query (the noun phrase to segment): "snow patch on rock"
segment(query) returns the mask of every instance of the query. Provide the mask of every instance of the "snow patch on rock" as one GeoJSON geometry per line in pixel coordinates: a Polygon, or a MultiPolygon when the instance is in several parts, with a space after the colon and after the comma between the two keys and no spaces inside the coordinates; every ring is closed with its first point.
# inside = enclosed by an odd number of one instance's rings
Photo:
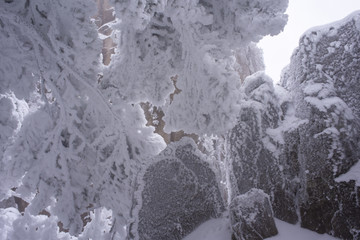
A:
{"type": "Polygon", "coordinates": [[[352,180],[354,180],[356,184],[356,186],[360,187],[360,161],[359,161],[353,166],[352,166],[348,172],[341,175],[334,180],[337,182],[348,182],[352,180]]]}

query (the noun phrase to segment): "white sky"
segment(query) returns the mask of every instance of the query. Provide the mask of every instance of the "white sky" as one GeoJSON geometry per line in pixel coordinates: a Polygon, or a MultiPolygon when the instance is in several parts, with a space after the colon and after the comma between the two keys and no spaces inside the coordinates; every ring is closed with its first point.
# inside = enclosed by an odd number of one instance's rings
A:
{"type": "Polygon", "coordinates": [[[258,46],[264,50],[264,59],[266,67],[266,73],[273,78],[274,82],[279,82],[281,70],[290,63],[290,57],[294,49],[298,46],[298,42],[302,34],[311,27],[322,25],[342,19],[351,13],[357,10],[360,10],[360,0],[289,0],[289,5],[287,11],[289,17],[288,22],[284,29],[284,31],[278,35],[273,37],[268,36],[259,42],[258,46]]]}

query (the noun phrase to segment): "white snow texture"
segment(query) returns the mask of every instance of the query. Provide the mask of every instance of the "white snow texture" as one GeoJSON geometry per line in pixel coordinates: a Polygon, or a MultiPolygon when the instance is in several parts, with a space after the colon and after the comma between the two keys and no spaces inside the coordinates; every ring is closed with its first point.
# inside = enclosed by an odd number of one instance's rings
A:
{"type": "MultiPolygon", "coordinates": [[[[92,16],[96,15],[96,3],[86,0],[3,0],[0,4],[0,200],[16,195],[30,203],[23,217],[14,209],[3,209],[1,216],[2,239],[21,239],[20,235],[26,235],[27,239],[81,239],[81,234],[92,232],[95,239],[107,238],[120,239],[128,238],[129,227],[134,220],[131,210],[136,202],[134,194],[137,184],[137,175],[147,164],[146,160],[159,153],[164,147],[164,141],[153,133],[153,128],[145,126],[145,119],[138,103],[147,101],[156,106],[161,106],[165,113],[166,131],[181,130],[190,133],[222,134],[235,124],[241,98],[239,68],[235,55],[235,51],[252,51],[250,45],[268,34],[274,35],[282,30],[287,20],[284,12],[287,6],[287,0],[242,0],[238,1],[192,0],[113,0],[109,3],[114,6],[116,20],[110,24],[117,47],[112,63],[107,68],[101,64],[102,43],[92,16]],[[177,77],[177,86],[181,91],[171,101],[169,95],[175,90],[171,77],[177,77]],[[90,211],[92,221],[84,229],[81,215],[90,211]],[[58,232],[57,221],[61,221],[68,234],[58,232]],[[50,213],[50,217],[37,214],[44,209],[50,213]],[[104,226],[105,233],[94,233],[104,226]],[[106,208],[108,217],[102,217],[106,208]],[[106,224],[111,224],[112,228],[108,229],[106,224]]],[[[252,61],[259,59],[258,50],[253,50],[256,55],[252,61]]]]}

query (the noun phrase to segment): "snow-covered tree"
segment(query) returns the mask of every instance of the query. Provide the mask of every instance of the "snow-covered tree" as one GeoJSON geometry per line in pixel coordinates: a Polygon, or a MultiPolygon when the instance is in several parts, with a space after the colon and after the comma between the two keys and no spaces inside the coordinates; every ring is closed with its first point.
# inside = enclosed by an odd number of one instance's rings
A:
{"type": "MultiPolygon", "coordinates": [[[[112,0],[115,11],[116,20],[110,23],[117,48],[112,63],[106,68],[101,62],[102,43],[94,17],[97,11],[95,1],[81,0],[44,1],[38,0],[0,0],[0,158],[0,200],[16,195],[30,203],[24,217],[29,221],[45,209],[49,214],[48,226],[54,227],[59,220],[71,235],[78,236],[83,230],[89,234],[95,233],[96,225],[90,225],[83,229],[83,214],[93,210],[92,221],[104,221],[99,226],[106,224],[103,207],[110,209],[105,215],[111,217],[112,226],[107,237],[128,238],[129,224],[135,220],[131,210],[138,203],[136,199],[137,175],[148,163],[148,159],[164,148],[164,141],[153,132],[153,127],[145,127],[145,119],[139,103],[146,102],[161,107],[164,112],[165,132],[183,130],[188,133],[203,134],[222,134],[233,127],[240,110],[241,97],[239,72],[241,68],[235,53],[252,49],[249,45],[260,40],[263,35],[280,33],[288,18],[284,14],[288,0],[229,0],[225,1],[205,0],[182,0],[156,1],[112,0]],[[172,79],[176,76],[178,92],[171,101],[169,96],[175,89],[172,79]]],[[[35,223],[27,228],[40,228],[35,223]]]]}
{"type": "Polygon", "coordinates": [[[109,71],[107,81],[103,83],[103,88],[115,87],[112,98],[122,98],[132,102],[149,101],[156,105],[162,105],[165,113],[166,131],[174,131],[183,130],[189,133],[222,133],[233,126],[239,111],[239,104],[241,97],[239,93],[240,83],[237,71],[238,67],[234,51],[248,46],[251,41],[259,41],[263,35],[280,33],[287,19],[283,13],[287,6],[287,1],[280,0],[274,1],[256,1],[114,1],[116,15],[119,19],[120,40],[118,47],[118,55],[109,71]],[[177,87],[182,91],[175,96],[171,103],[165,101],[174,88],[171,78],[177,76],[177,87]]]}

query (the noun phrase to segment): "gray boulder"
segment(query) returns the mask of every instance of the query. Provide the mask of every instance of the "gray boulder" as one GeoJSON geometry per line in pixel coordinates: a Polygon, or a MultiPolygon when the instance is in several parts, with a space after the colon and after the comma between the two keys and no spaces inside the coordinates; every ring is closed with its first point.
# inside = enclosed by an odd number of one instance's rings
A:
{"type": "Polygon", "coordinates": [[[299,179],[301,187],[297,193],[302,227],[322,233],[328,233],[343,239],[359,239],[360,225],[360,209],[357,198],[359,190],[354,181],[338,183],[335,178],[345,173],[357,162],[360,157],[359,145],[360,121],[360,72],[360,13],[358,12],[340,22],[317,28],[312,29],[303,35],[298,48],[294,52],[290,64],[282,78],[282,84],[290,93],[293,98],[297,117],[308,120],[307,124],[303,125],[295,132],[284,137],[287,147],[283,153],[293,162],[299,172],[299,179]]]}
{"type": "Polygon", "coordinates": [[[234,198],[230,205],[230,214],[231,222],[233,233],[233,239],[238,240],[261,240],[278,234],[278,232],[274,221],[272,208],[270,203],[269,196],[259,189],[252,189],[245,194],[238,196],[234,198]]]}
{"type": "Polygon", "coordinates": [[[228,165],[232,168],[229,170],[232,186],[232,197],[246,192],[251,188],[261,188],[269,195],[276,218],[295,224],[301,218],[301,226],[320,233],[327,233],[343,239],[359,239],[360,225],[359,188],[354,181],[338,182],[338,177],[347,172],[360,158],[360,73],[360,13],[358,12],[340,22],[322,27],[312,29],[303,35],[299,46],[294,52],[290,64],[284,71],[281,83],[288,98],[283,100],[284,91],[281,95],[263,75],[256,74],[247,78],[244,83],[244,100],[238,123],[230,132],[227,138],[229,149],[228,165]]]}
{"type": "Polygon", "coordinates": [[[245,193],[252,188],[258,188],[262,189],[270,196],[273,209],[276,217],[284,221],[292,223],[296,223],[298,219],[296,211],[296,190],[300,185],[293,179],[298,179],[298,173],[292,165],[292,163],[287,162],[287,158],[280,158],[284,146],[270,133],[280,127],[281,121],[287,111],[286,102],[279,99],[275,90],[271,79],[262,73],[257,73],[245,79],[243,88],[245,97],[240,114],[238,123],[230,132],[227,137],[227,144],[229,147],[228,165],[231,167],[232,197],[245,193]]]}
{"type": "Polygon", "coordinates": [[[143,184],[142,188],[141,197],[142,204],[138,214],[138,221],[137,230],[140,240],[176,240],[181,239],[186,235],[193,231],[197,226],[211,218],[219,217],[224,210],[224,204],[218,186],[218,182],[215,174],[211,167],[204,159],[193,140],[189,138],[185,138],[178,142],[170,144],[154,161],[146,170],[142,177],[143,184]]]}

